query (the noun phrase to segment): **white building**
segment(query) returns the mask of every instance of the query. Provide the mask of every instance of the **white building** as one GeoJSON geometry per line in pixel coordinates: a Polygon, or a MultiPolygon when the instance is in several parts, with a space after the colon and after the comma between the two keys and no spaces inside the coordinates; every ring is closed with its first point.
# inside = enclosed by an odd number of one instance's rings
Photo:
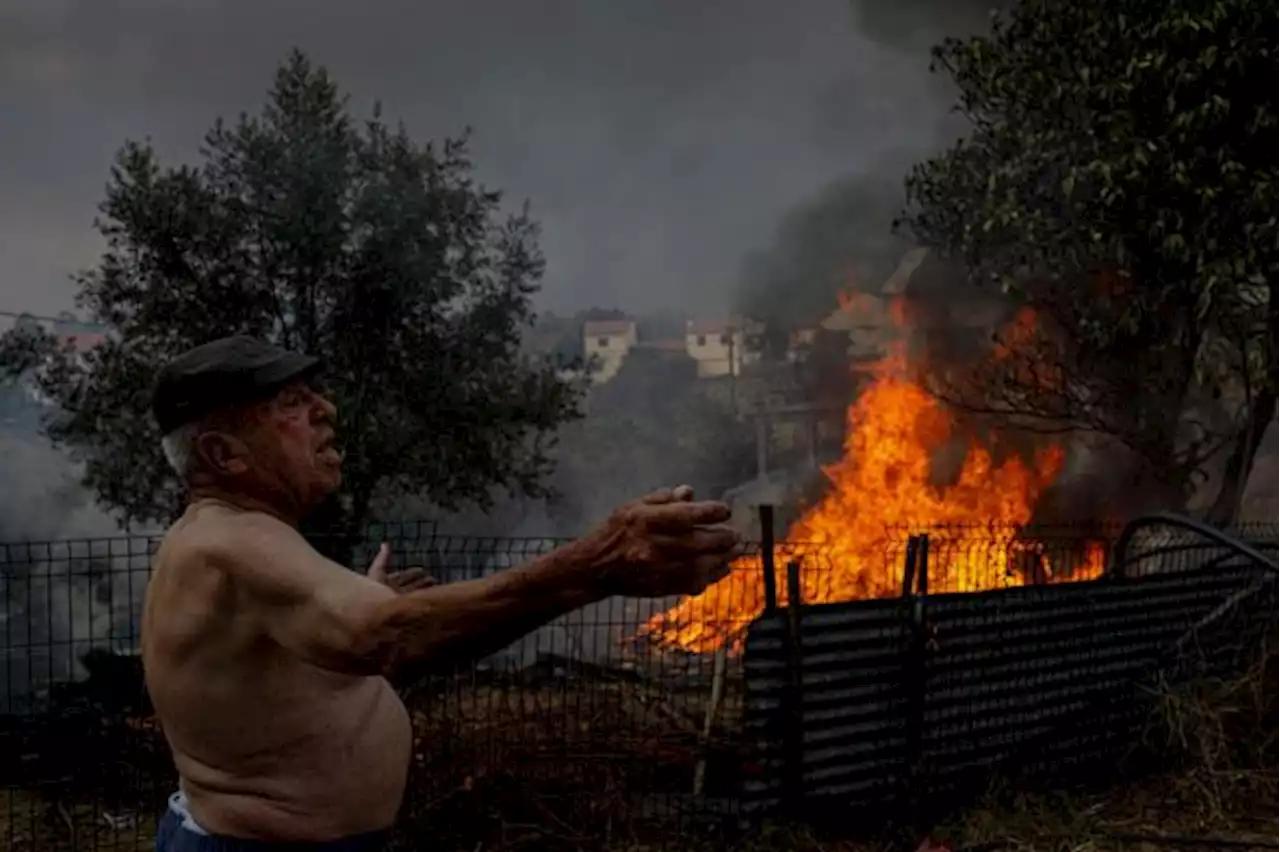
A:
{"type": "Polygon", "coordinates": [[[697,362],[699,377],[706,378],[741,375],[743,365],[752,363],[759,355],[749,347],[744,322],[733,320],[720,320],[706,321],[692,320],[687,322],[685,339],[686,353],[697,362]]]}
{"type": "Polygon", "coordinates": [[[588,363],[593,365],[592,381],[596,383],[607,382],[617,374],[627,354],[637,343],[637,323],[633,320],[595,320],[583,322],[583,354],[588,363]]]}

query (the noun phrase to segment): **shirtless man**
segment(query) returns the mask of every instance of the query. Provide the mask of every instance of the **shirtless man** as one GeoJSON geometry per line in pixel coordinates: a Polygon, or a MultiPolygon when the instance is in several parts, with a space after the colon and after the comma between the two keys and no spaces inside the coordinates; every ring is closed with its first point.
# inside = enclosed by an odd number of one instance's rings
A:
{"type": "Polygon", "coordinates": [[[688,488],[662,491],[622,508],[586,537],[522,566],[477,580],[440,585],[422,584],[419,574],[388,574],[385,545],[365,576],[327,560],[310,547],[296,529],[300,518],[340,484],[341,452],[335,447],[334,406],[309,384],[318,361],[248,338],[233,336],[194,348],[163,368],[153,396],[153,412],[163,432],[165,455],[189,487],[189,506],[166,535],[156,555],[143,617],[142,649],[148,687],[181,779],[158,831],[157,852],[261,850],[295,842],[326,850],[380,849],[404,795],[411,742],[410,717],[386,678],[407,667],[449,664],[499,649],[531,630],[571,610],[612,595],[657,596],[697,592],[724,574],[738,544],[723,503],[693,501],[688,488]]]}

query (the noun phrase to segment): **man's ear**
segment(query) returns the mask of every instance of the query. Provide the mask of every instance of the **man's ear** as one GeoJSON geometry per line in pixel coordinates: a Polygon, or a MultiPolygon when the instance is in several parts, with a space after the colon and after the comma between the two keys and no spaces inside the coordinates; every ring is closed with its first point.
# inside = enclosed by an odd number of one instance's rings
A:
{"type": "Polygon", "coordinates": [[[210,431],[199,434],[195,441],[195,451],[205,469],[210,472],[222,476],[240,476],[248,470],[248,449],[242,440],[224,432],[210,431]]]}

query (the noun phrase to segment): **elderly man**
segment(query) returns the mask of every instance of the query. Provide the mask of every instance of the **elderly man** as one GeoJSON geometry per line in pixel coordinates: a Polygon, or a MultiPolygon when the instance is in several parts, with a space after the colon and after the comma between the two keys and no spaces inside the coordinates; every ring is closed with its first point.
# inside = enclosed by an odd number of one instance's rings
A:
{"type": "Polygon", "coordinates": [[[154,391],[153,412],[163,432],[165,455],[187,484],[190,505],[168,531],[156,555],[143,618],[142,645],[147,684],[181,778],[158,832],[158,852],[261,850],[276,846],[352,851],[380,848],[404,796],[411,741],[410,717],[386,678],[406,666],[451,662],[495,650],[566,612],[613,595],[656,596],[697,592],[724,575],[738,543],[723,503],[694,502],[687,487],[659,492],[622,508],[586,537],[517,568],[479,580],[396,590],[388,582],[385,544],[365,576],[327,560],[310,547],[296,528],[302,516],[340,485],[342,455],[335,442],[335,407],[309,383],[319,362],[248,337],[228,337],[194,348],[163,368],[154,391]]]}

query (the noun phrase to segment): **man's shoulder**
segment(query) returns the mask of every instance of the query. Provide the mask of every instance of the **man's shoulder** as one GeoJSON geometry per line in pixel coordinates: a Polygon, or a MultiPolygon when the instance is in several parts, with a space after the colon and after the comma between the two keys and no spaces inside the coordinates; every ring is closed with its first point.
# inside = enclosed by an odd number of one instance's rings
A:
{"type": "Polygon", "coordinates": [[[161,548],[169,558],[192,559],[208,559],[216,563],[250,554],[265,542],[300,539],[300,534],[293,528],[267,513],[240,510],[218,504],[204,504],[191,507],[167,532],[162,541],[161,548]]]}

